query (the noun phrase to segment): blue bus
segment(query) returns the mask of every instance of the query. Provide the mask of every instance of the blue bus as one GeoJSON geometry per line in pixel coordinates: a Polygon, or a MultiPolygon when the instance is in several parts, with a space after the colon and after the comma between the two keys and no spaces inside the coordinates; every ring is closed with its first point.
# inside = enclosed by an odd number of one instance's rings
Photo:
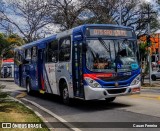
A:
{"type": "Polygon", "coordinates": [[[69,103],[70,98],[74,98],[86,100],[96,100],[103,99],[107,101],[107,102],[111,102],[118,96],[135,94],[136,93],[140,93],[141,82],[140,81],[140,71],[141,73],[139,58],[139,52],[138,48],[136,35],[133,29],[129,27],[115,25],[105,24],[86,24],[74,28],[40,40],[32,42],[15,49],[15,71],[14,75],[15,83],[21,86],[26,88],[28,95],[33,91],[38,91],[41,93],[49,93],[59,95],[61,96],[65,104],[69,103]]]}

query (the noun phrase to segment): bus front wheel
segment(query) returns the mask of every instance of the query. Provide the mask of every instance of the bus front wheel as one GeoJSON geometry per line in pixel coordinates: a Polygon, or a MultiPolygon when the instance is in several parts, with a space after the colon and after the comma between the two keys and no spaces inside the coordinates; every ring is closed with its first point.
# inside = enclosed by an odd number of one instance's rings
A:
{"type": "Polygon", "coordinates": [[[116,98],[117,97],[112,97],[110,98],[105,98],[106,102],[108,103],[113,102],[116,98]]]}

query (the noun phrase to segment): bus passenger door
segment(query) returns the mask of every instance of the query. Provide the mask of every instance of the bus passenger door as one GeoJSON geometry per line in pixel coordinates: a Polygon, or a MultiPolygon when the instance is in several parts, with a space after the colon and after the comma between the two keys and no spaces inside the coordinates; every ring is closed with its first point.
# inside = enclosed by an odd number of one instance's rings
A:
{"type": "Polygon", "coordinates": [[[57,78],[56,71],[58,59],[58,42],[59,41],[55,40],[51,42],[47,45],[46,52],[45,67],[45,82],[48,92],[48,93],[57,94],[58,94],[57,82],[57,78]]]}
{"type": "Polygon", "coordinates": [[[77,97],[84,98],[84,94],[83,79],[83,60],[82,45],[82,41],[74,41],[73,46],[73,53],[72,58],[73,56],[72,63],[73,80],[74,96],[77,97]]]}
{"type": "Polygon", "coordinates": [[[40,90],[40,92],[43,91],[45,91],[45,85],[43,72],[44,68],[44,49],[38,49],[38,86],[40,90]]]}
{"type": "Polygon", "coordinates": [[[38,64],[37,66],[38,60],[37,51],[37,47],[35,46],[36,47],[32,47],[31,52],[32,52],[31,55],[32,53],[31,60],[31,65],[32,65],[30,69],[31,73],[31,76],[30,74],[32,81],[31,80],[32,83],[32,88],[36,90],[38,89],[38,68],[37,70],[38,64]]]}

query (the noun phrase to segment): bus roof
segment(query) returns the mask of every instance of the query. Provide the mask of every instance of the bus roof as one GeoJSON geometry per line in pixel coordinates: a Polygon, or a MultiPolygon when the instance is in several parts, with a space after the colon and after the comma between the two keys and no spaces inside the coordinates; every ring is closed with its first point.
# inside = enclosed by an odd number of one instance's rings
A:
{"type": "MultiPolygon", "coordinates": [[[[99,26],[110,27],[123,28],[130,29],[134,29],[131,27],[124,26],[120,25],[108,24],[83,24],[85,25],[81,25],[77,27],[95,27],[99,26]]],[[[76,27],[75,26],[75,28],[76,28],[76,27]]]]}
{"type": "Polygon", "coordinates": [[[81,31],[85,28],[88,27],[96,27],[100,26],[105,27],[109,27],[113,28],[111,27],[120,28],[129,29],[133,30],[133,28],[125,26],[116,25],[112,24],[83,24],[85,25],[81,25],[77,27],[73,28],[72,29],[61,32],[46,38],[45,38],[35,41],[32,42],[24,45],[15,49],[15,51],[19,49],[23,49],[32,47],[38,45],[40,45],[46,42],[49,42],[57,38],[58,37],[63,36],[65,34],[70,34],[74,32],[81,31]]]}
{"type": "Polygon", "coordinates": [[[56,38],[56,35],[52,35],[52,36],[45,38],[35,41],[32,42],[24,45],[15,49],[15,50],[25,48],[23,49],[28,48],[34,46],[36,46],[38,43],[38,45],[43,43],[46,42],[52,41],[52,40],[56,38]]]}

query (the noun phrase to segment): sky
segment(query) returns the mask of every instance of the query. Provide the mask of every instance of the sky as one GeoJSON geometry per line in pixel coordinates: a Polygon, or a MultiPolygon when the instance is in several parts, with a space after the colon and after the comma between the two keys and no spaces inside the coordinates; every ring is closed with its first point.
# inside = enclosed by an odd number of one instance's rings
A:
{"type": "MultiPolygon", "coordinates": [[[[26,25],[25,24],[25,23],[22,19],[22,18],[16,16],[16,20],[15,17],[14,20],[19,22],[22,23],[22,26],[26,25]]],[[[47,28],[53,31],[53,29],[55,33],[56,32],[58,31],[58,27],[55,28],[55,26],[53,27],[52,25],[48,25],[48,27],[47,28]]],[[[155,0],[143,0],[141,1],[149,2],[153,3],[153,5],[155,0]]],[[[50,34],[46,32],[51,32],[49,30],[45,32],[49,35],[50,35],[50,34]]],[[[14,17],[14,15],[12,15],[14,14],[10,15],[10,17],[14,17]]],[[[160,32],[160,30],[157,31],[160,32]]],[[[4,0],[4,1],[5,1],[6,0],[4,0]]]]}

